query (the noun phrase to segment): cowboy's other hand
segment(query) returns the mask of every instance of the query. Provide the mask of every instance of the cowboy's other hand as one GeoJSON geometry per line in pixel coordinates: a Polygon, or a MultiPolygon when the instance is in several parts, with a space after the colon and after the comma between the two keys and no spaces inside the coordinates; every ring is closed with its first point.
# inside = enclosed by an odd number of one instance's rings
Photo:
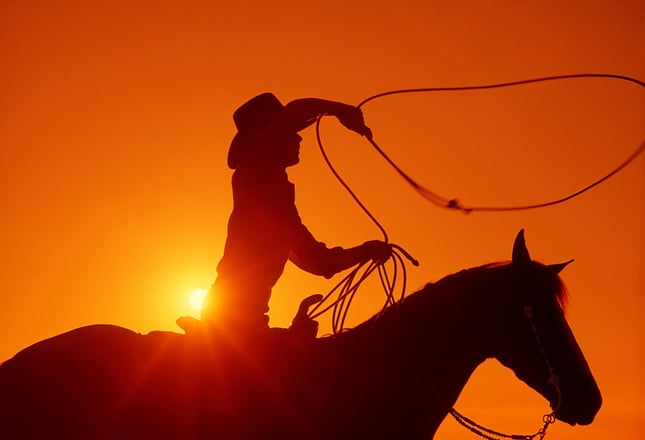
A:
{"type": "Polygon", "coordinates": [[[340,122],[348,129],[356,132],[361,135],[365,136],[370,140],[372,137],[372,133],[369,127],[366,127],[361,109],[357,107],[343,104],[342,106],[336,115],[340,122]]]}
{"type": "Polygon", "coordinates": [[[386,261],[390,258],[392,253],[392,249],[391,245],[385,242],[378,240],[371,240],[363,243],[362,248],[365,261],[372,259],[371,260],[378,264],[384,263],[386,261]]]}

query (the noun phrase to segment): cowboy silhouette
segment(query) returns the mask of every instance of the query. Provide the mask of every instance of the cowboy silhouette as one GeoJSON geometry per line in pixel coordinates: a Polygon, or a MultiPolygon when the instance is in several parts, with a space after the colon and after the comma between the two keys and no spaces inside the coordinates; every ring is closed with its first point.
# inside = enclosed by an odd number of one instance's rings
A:
{"type": "MultiPolygon", "coordinates": [[[[201,317],[206,325],[242,334],[268,330],[268,305],[272,288],[281,275],[288,260],[307,272],[328,278],[341,271],[368,260],[382,261],[389,257],[391,249],[387,243],[375,240],[347,249],[339,247],[328,248],[325,244],[315,239],[311,232],[303,225],[295,205],[294,185],[288,180],[286,168],[299,163],[300,131],[312,124],[321,115],[334,115],[346,128],[371,138],[371,130],[365,125],[361,110],[354,106],[316,98],[297,99],[284,105],[272,93],[263,93],[249,100],[234,112],[233,118],[238,131],[231,144],[228,154],[228,166],[235,171],[232,177],[233,209],[229,219],[224,254],[217,267],[218,275],[206,298],[201,317]]],[[[297,326],[315,337],[318,325],[312,321],[308,325],[297,326]]],[[[320,300],[319,295],[310,297],[309,305],[320,300]]]]}

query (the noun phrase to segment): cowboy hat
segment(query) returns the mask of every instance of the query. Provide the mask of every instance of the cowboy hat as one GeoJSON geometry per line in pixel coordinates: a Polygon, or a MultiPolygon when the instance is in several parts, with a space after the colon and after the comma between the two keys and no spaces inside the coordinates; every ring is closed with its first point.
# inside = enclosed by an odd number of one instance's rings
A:
{"type": "Polygon", "coordinates": [[[284,107],[277,97],[271,93],[262,93],[246,102],[235,111],[233,115],[234,122],[238,131],[232,141],[228,152],[228,156],[227,160],[229,168],[234,169],[238,166],[240,161],[247,150],[254,135],[261,129],[268,125],[284,107]]]}

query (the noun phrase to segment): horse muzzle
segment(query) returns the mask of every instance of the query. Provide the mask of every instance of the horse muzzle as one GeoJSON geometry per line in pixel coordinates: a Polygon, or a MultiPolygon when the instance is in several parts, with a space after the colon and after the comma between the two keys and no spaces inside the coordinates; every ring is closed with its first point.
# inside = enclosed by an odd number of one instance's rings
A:
{"type": "Polygon", "coordinates": [[[594,392],[584,395],[575,395],[572,397],[564,398],[559,408],[554,412],[557,419],[570,425],[588,425],[592,423],[602,404],[602,397],[597,387],[594,392]]]}

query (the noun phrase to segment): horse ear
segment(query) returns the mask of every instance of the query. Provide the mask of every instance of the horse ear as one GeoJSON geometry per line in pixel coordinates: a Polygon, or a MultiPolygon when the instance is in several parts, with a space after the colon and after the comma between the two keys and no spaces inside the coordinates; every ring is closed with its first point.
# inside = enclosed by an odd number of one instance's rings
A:
{"type": "Polygon", "coordinates": [[[512,262],[518,264],[524,264],[530,262],[531,260],[528,250],[526,246],[524,235],[524,229],[521,229],[518,233],[515,239],[513,247],[512,256],[512,262]]]}
{"type": "Polygon", "coordinates": [[[559,274],[567,265],[574,261],[574,259],[571,259],[567,261],[562,263],[554,264],[547,265],[548,268],[552,270],[555,274],[559,274]]]}

